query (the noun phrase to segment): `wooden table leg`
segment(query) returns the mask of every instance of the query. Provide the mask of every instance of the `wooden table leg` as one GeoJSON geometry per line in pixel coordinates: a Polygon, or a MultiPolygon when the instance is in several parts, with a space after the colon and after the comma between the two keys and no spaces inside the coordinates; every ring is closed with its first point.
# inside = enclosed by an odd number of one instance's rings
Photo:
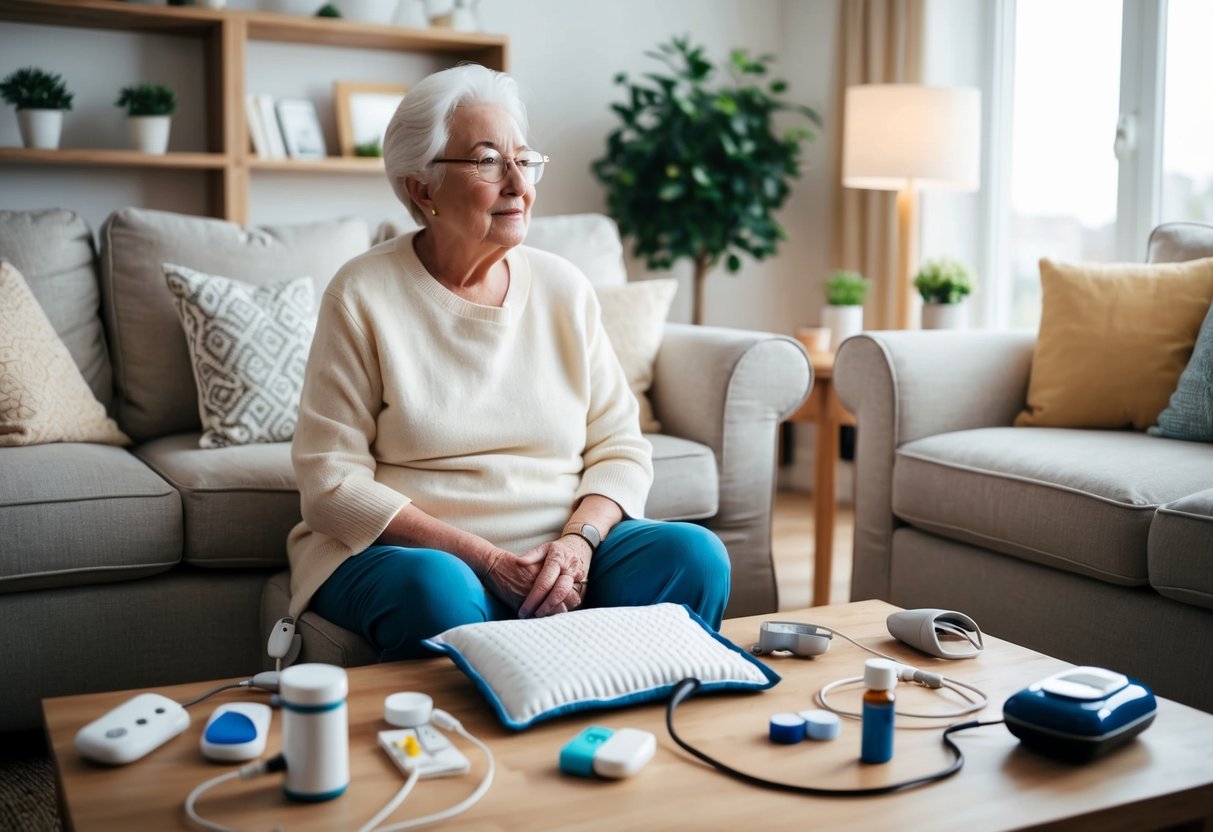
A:
{"type": "Polygon", "coordinates": [[[839,423],[834,417],[831,399],[831,391],[826,391],[822,416],[816,426],[815,449],[814,506],[815,522],[814,584],[812,603],[815,607],[830,604],[836,490],[836,462],[839,452],[839,423]]]}

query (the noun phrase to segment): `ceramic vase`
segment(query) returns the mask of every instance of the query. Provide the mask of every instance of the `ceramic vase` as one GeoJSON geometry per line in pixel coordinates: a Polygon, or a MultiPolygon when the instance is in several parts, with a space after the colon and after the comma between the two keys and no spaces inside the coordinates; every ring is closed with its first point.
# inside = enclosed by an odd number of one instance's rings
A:
{"type": "Polygon", "coordinates": [[[922,308],[922,326],[923,330],[932,329],[967,329],[967,305],[962,302],[953,304],[939,303],[925,303],[922,308]]]}
{"type": "Polygon", "coordinates": [[[863,307],[858,305],[827,305],[823,308],[822,317],[822,325],[830,329],[830,351],[834,353],[845,339],[857,334],[863,330],[863,307]]]}
{"type": "Polygon", "coordinates": [[[171,116],[163,115],[159,116],[128,116],[128,129],[132,148],[147,154],[162,155],[167,152],[171,122],[171,116]]]}
{"type": "Polygon", "coordinates": [[[18,125],[23,144],[27,148],[58,149],[60,141],[64,111],[57,109],[22,109],[17,111],[18,125]]]}

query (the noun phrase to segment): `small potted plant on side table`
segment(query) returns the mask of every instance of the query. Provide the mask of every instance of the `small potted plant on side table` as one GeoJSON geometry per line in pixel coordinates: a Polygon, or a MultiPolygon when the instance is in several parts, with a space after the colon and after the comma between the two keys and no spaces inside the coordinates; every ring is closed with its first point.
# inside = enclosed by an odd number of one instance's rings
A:
{"type": "Polygon", "coordinates": [[[967,306],[963,301],[972,290],[972,281],[967,268],[958,261],[950,258],[941,258],[925,262],[914,279],[914,285],[924,301],[922,312],[922,329],[964,329],[967,325],[967,306]]]}
{"type": "Polygon", "coordinates": [[[15,107],[23,145],[28,148],[55,149],[59,147],[64,111],[71,109],[73,96],[60,75],[30,67],[16,70],[0,82],[0,94],[7,103],[15,107]]]}
{"type": "Polygon", "coordinates": [[[129,134],[134,149],[150,154],[161,155],[167,151],[172,115],[175,111],[177,103],[175,93],[167,86],[145,83],[123,88],[115,106],[127,108],[129,134]]]}
{"type": "Polygon", "coordinates": [[[826,305],[822,312],[822,324],[830,329],[830,351],[836,351],[844,339],[863,331],[863,304],[870,286],[870,280],[857,271],[837,270],[825,282],[826,305]]]}

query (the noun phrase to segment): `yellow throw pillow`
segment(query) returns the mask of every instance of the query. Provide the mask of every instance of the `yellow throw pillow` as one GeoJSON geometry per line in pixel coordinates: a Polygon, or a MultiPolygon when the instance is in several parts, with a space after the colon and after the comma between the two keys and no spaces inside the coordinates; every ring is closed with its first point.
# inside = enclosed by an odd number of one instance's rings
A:
{"type": "Polygon", "coordinates": [[[647,394],[652,384],[654,363],[661,344],[664,324],[679,283],[673,279],[656,279],[600,288],[597,292],[602,309],[603,326],[625,372],[629,385],[639,404],[641,430],[645,433],[658,433],[662,427],[655,418],[647,394]]]}
{"type": "Polygon", "coordinates": [[[1042,259],[1040,265],[1043,297],[1041,322],[1031,370],[1026,409],[1017,416],[1015,426],[1031,426],[1144,430],[1156,423],[1190,357],[1204,317],[1213,298],[1213,257],[1179,263],[1151,264],[1064,264],[1042,259]]]}
{"type": "Polygon", "coordinates": [[[130,442],[97,400],[21,274],[9,262],[0,262],[0,446],[22,446],[61,442],[87,442],[122,445],[130,442]]]}

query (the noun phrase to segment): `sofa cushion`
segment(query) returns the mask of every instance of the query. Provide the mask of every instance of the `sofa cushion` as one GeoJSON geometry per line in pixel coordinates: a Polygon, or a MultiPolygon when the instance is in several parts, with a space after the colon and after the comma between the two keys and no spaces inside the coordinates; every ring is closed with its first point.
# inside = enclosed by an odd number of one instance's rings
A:
{"type": "Polygon", "coordinates": [[[10,262],[0,260],[0,446],[34,445],[55,442],[94,442],[119,445],[128,444],[129,440],[106,414],[105,408],[96,398],[20,273],[10,262]]]}
{"type": "Polygon", "coordinates": [[[661,426],[654,416],[648,393],[652,385],[654,363],[662,341],[666,318],[678,286],[673,278],[631,282],[620,286],[604,286],[597,289],[603,327],[627,378],[628,384],[639,405],[639,419],[641,430],[646,433],[660,433],[661,426]]]}
{"type": "Polygon", "coordinates": [[[1195,441],[1213,442],[1213,303],[1207,312],[1190,359],[1182,374],[1166,408],[1159,414],[1157,424],[1146,431],[1152,435],[1195,441]]]}
{"type": "Polygon", "coordinates": [[[104,314],[111,342],[118,397],[117,420],[124,430],[137,441],[197,430],[200,425],[196,391],[185,337],[161,269],[165,261],[259,285],[307,275],[313,279],[318,296],[341,264],[367,249],[370,236],[365,222],[357,218],[290,226],[248,228],[229,222],[157,211],[128,208],[112,214],[101,230],[101,280],[104,314]]]}
{"type": "Polygon", "coordinates": [[[595,286],[616,286],[628,282],[623,257],[623,249],[617,226],[611,218],[598,213],[588,213],[535,218],[531,221],[525,243],[530,246],[559,255],[575,264],[595,286]]]}
{"type": "Polygon", "coordinates": [[[1150,583],[1160,593],[1173,599],[1213,609],[1213,487],[1171,502],[1159,508],[1150,529],[1148,545],[1148,567],[1150,583]]]}
{"type": "Polygon", "coordinates": [[[167,571],[180,561],[182,548],[181,502],[177,492],[126,450],[97,444],[60,443],[36,446],[4,448],[0,483],[0,593],[133,579],[167,571]]]}
{"type": "Polygon", "coordinates": [[[904,444],[897,452],[893,475],[893,512],[902,521],[944,537],[976,544],[1023,559],[1125,585],[1147,585],[1147,542],[1156,507],[1213,486],[1213,447],[1125,432],[1034,428],[987,428],[940,434],[904,444]]]}
{"type": "Polygon", "coordinates": [[[1213,257],[1213,225],[1191,222],[1173,222],[1160,225],[1152,231],[1148,243],[1147,261],[1153,263],[1180,262],[1208,257],[1213,257]]]}
{"type": "Polygon", "coordinates": [[[113,399],[111,369],[99,312],[100,298],[92,233],[86,223],[75,213],[61,209],[35,211],[0,211],[0,259],[10,260],[22,274],[98,401],[107,406],[113,399]]]}
{"type": "Polygon", "coordinates": [[[718,477],[715,457],[710,448],[697,442],[669,435],[645,434],[653,447],[654,480],[645,509],[647,518],[662,520],[688,520],[712,517],[717,513],[719,502],[718,477]]]}
{"type": "Polygon", "coordinates": [[[242,567],[286,567],[286,535],[301,519],[301,509],[288,443],[270,443],[201,450],[197,432],[152,440],[133,449],[135,454],[180,492],[184,515],[185,543],[183,559],[194,566],[225,568],[242,567]]]}

